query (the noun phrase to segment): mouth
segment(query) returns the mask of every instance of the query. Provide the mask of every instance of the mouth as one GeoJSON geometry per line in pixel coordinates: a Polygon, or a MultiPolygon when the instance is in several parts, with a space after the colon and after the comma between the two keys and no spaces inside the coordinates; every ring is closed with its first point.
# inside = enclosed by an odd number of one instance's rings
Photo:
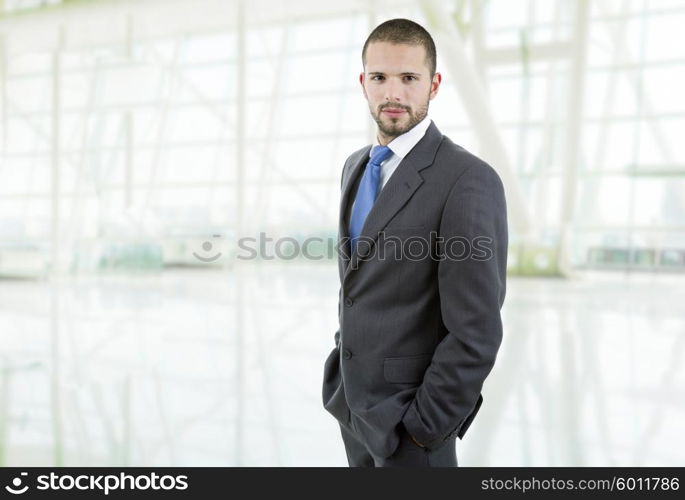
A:
{"type": "Polygon", "coordinates": [[[396,117],[400,116],[405,113],[406,113],[406,110],[401,108],[383,108],[382,112],[391,117],[396,117]]]}

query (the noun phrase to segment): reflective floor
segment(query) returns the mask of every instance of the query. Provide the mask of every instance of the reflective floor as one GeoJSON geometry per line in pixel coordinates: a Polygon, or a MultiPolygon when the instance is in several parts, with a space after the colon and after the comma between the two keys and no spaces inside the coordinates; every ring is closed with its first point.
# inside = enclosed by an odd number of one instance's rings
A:
{"type": "MultiPolygon", "coordinates": [[[[336,265],[288,263],[251,264],[231,271],[174,270],[155,275],[78,277],[56,282],[0,281],[0,466],[104,465],[179,466],[347,466],[337,423],[322,407],[320,393],[323,362],[333,345],[337,319],[338,275],[336,265]]],[[[581,275],[577,280],[510,278],[504,310],[505,338],[495,367],[485,384],[483,408],[456,450],[461,466],[665,466],[685,463],[685,291],[683,275],[613,274],[581,275]]]]}

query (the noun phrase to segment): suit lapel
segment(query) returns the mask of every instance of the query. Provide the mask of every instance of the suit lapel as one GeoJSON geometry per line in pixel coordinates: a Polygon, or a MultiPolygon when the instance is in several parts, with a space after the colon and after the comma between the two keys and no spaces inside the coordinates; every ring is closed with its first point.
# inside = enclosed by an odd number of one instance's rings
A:
{"type": "Polygon", "coordinates": [[[350,166],[343,174],[342,185],[342,189],[339,213],[339,243],[342,247],[338,249],[339,255],[339,270],[341,282],[343,277],[344,271],[349,264],[351,252],[349,238],[349,230],[347,216],[347,211],[351,191],[356,179],[359,177],[363,168],[368,161],[371,147],[370,145],[358,152],[356,157],[352,159],[350,166]]]}
{"type": "MultiPolygon", "coordinates": [[[[371,239],[375,242],[379,233],[399,210],[403,207],[423,182],[423,178],[419,172],[432,164],[438,147],[442,139],[442,135],[432,121],[424,136],[400,163],[380,193],[367,217],[360,235],[371,239]]],[[[350,256],[349,236],[346,218],[347,208],[352,187],[368,159],[371,146],[360,151],[360,156],[353,161],[353,166],[349,170],[349,174],[343,180],[343,191],[341,196],[339,234],[347,239],[340,260],[341,284],[346,280],[352,270],[358,268],[359,255],[355,252],[350,256]]]]}

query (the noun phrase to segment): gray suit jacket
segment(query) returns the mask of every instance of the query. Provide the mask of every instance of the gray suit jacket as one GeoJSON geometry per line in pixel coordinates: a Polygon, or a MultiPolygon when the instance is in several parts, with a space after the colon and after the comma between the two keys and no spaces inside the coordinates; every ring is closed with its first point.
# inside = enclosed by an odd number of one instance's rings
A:
{"type": "Polygon", "coordinates": [[[505,295],[508,235],[505,197],[501,181],[494,168],[445,137],[432,122],[425,135],[401,162],[380,193],[365,222],[360,239],[359,253],[349,253],[347,216],[372,146],[366,146],[349,156],[342,171],[339,231],[339,328],[334,336],[336,344],[325,363],[322,395],[324,406],[339,422],[359,433],[373,454],[388,458],[398,447],[400,424],[430,450],[455,436],[462,438],[482,404],[481,387],[493,366],[502,338],[501,308],[505,295]]]}

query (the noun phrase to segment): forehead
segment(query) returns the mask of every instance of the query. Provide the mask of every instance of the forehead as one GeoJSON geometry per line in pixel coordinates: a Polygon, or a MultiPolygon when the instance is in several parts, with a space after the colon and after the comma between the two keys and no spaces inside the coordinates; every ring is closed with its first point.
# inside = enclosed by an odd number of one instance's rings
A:
{"type": "Polygon", "coordinates": [[[397,44],[389,42],[372,42],[367,46],[365,71],[368,73],[375,72],[391,73],[412,72],[420,73],[428,70],[426,54],[424,47],[419,45],[397,44]]]}

